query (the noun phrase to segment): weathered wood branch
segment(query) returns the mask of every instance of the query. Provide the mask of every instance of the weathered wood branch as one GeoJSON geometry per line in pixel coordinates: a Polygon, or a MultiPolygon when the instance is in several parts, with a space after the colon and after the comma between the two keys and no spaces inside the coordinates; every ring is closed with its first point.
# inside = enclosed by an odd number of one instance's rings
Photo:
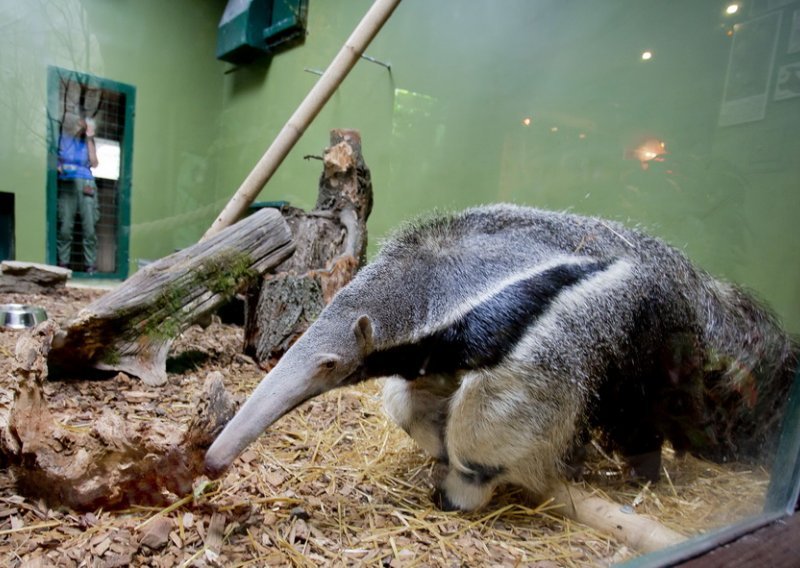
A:
{"type": "Polygon", "coordinates": [[[357,270],[365,261],[367,242],[367,220],[372,208],[373,198],[370,173],[364,161],[359,132],[352,130],[332,130],[330,144],[323,156],[323,171],[320,178],[318,198],[315,208],[308,212],[294,208],[283,211],[296,243],[296,253],[263,279],[260,286],[249,289],[245,325],[245,350],[261,363],[268,366],[271,361],[283,354],[294,341],[302,334],[339,289],[351,280],[357,270]]]}
{"type": "Polygon", "coordinates": [[[166,358],[172,341],[191,323],[208,314],[264,273],[287,259],[293,253],[294,245],[289,228],[277,210],[264,209],[206,240],[161,259],[139,271],[117,288],[86,307],[55,336],[48,360],[53,374],[72,374],[90,369],[125,372],[140,378],[149,385],[163,384],[166,380],[166,358]]]}
{"type": "Polygon", "coordinates": [[[202,474],[204,451],[235,412],[235,405],[225,390],[220,372],[210,373],[195,405],[195,415],[186,429],[159,419],[130,422],[106,407],[98,413],[98,418],[85,428],[66,427],[60,423],[45,397],[44,386],[47,376],[47,356],[58,330],[56,322],[46,321],[21,337],[17,345],[16,387],[13,404],[7,414],[3,413],[0,434],[0,452],[4,465],[11,466],[21,492],[27,496],[44,500],[52,506],[67,506],[80,511],[120,508],[135,504],[164,505],[191,491],[194,479],[202,474]]]}

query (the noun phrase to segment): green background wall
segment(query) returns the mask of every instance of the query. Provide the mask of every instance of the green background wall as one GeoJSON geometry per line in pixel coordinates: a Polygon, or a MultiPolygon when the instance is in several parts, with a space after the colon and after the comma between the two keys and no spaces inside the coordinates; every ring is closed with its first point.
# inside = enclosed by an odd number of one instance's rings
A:
{"type": "MultiPolygon", "coordinates": [[[[356,128],[362,131],[365,155],[373,174],[376,201],[370,225],[373,253],[378,239],[406,218],[433,207],[448,209],[500,200],[606,216],[661,235],[712,272],[756,289],[783,317],[791,329],[800,331],[800,233],[796,228],[800,204],[800,97],[774,98],[780,67],[800,62],[800,53],[791,53],[792,17],[800,2],[750,2],[735,16],[726,15],[724,1],[590,0],[404,0],[366,53],[392,65],[392,71],[363,60],[354,69],[260,196],[262,200],[285,199],[304,208],[314,204],[320,164],[301,157],[323,151],[331,128],[356,128]],[[734,40],[744,46],[749,37],[733,33],[732,25],[770,13],[780,14],[775,51],[755,43],[755,67],[769,71],[764,118],[727,126],[718,123],[734,40]],[[664,140],[667,154],[644,169],[631,152],[645,138],[664,140]],[[642,61],[642,51],[652,50],[652,60],[642,61]]],[[[153,259],[197,240],[318,78],[304,68],[324,69],[372,2],[365,0],[309,0],[308,36],[302,45],[238,69],[214,59],[215,30],[226,2],[76,0],[22,3],[0,0],[0,89],[7,95],[0,109],[2,188],[17,195],[17,258],[44,260],[44,89],[47,65],[57,65],[135,85],[137,93],[132,199],[131,259],[153,259]]]]}

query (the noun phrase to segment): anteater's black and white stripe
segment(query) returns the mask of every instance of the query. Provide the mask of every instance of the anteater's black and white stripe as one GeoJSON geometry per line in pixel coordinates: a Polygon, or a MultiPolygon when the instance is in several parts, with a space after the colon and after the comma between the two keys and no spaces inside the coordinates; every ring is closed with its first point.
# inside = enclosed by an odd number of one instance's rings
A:
{"type": "Polygon", "coordinates": [[[641,474],[656,476],[662,442],[669,440],[675,448],[718,459],[758,459],[770,450],[797,356],[797,347],[770,315],[749,296],[693,267],[682,254],[656,239],[601,219],[503,205],[470,209],[460,214],[435,217],[407,226],[385,244],[380,254],[345,287],[263,382],[208,452],[209,471],[219,472],[266,427],[297,404],[333,387],[385,376],[384,398],[387,411],[424,449],[450,467],[440,492],[445,507],[471,509],[485,502],[498,482],[513,482],[542,493],[563,470],[564,462],[591,428],[597,428],[609,446],[627,456],[641,474]]]}

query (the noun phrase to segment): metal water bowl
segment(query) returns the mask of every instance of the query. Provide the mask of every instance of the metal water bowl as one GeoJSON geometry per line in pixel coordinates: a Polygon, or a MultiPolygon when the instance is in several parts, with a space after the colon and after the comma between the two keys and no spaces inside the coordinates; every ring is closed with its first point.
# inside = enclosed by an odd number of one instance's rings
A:
{"type": "Polygon", "coordinates": [[[0,307],[0,326],[11,329],[23,329],[33,327],[39,323],[47,319],[46,311],[41,307],[32,305],[14,304],[2,304],[0,307]]]}

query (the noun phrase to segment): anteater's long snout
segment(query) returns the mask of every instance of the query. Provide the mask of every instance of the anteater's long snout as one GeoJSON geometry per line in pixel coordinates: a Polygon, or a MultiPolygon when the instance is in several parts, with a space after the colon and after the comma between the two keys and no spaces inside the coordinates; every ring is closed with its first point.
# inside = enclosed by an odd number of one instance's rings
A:
{"type": "Polygon", "coordinates": [[[319,393],[319,389],[315,385],[313,377],[297,375],[289,370],[286,366],[279,363],[261,382],[245,403],[212,444],[206,453],[204,466],[206,474],[213,479],[222,475],[237,457],[271,425],[284,415],[305,401],[319,393]]]}

